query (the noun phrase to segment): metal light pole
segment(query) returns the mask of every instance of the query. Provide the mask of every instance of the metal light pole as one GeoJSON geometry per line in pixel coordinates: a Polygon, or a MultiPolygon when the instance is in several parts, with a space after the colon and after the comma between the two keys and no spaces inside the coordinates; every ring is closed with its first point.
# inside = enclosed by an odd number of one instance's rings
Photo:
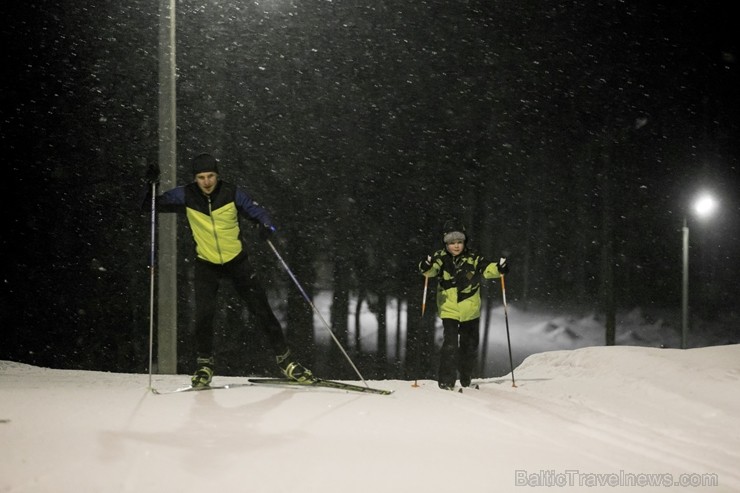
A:
{"type": "MultiPolygon", "coordinates": [[[[176,0],[160,0],[159,11],[160,20],[159,29],[159,163],[161,171],[160,184],[164,190],[175,187],[176,181],[176,96],[175,30],[176,0]]],[[[177,255],[177,237],[176,233],[177,219],[176,214],[164,214],[159,219],[158,269],[159,283],[157,335],[158,339],[158,374],[175,374],[177,370],[177,277],[176,273],[177,255]]]]}
{"type": "Polygon", "coordinates": [[[682,350],[687,348],[688,326],[689,319],[688,306],[689,281],[688,280],[688,262],[689,230],[686,217],[684,217],[682,232],[682,305],[682,325],[681,346],[682,350]]]}
{"type": "MultiPolygon", "coordinates": [[[[689,260],[689,234],[688,221],[685,215],[682,230],[682,323],[681,348],[686,349],[688,345],[687,341],[689,329],[689,272],[688,268],[689,260]]],[[[711,215],[716,208],[717,202],[710,194],[705,193],[700,195],[694,204],[694,212],[700,218],[705,218],[711,215]]]]}

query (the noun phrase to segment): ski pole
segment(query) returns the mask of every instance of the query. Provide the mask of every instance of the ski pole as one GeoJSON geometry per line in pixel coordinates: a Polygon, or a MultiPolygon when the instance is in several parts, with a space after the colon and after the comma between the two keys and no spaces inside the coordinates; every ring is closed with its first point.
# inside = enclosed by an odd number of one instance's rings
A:
{"type": "MultiPolygon", "coordinates": [[[[425,312],[427,296],[428,288],[429,277],[425,276],[423,295],[422,300],[422,305],[421,316],[423,320],[423,317],[425,312]]],[[[417,378],[412,386],[413,387],[419,387],[417,378]]]]}
{"type": "Polygon", "coordinates": [[[423,317],[425,312],[427,296],[429,277],[425,276],[423,295],[421,316],[423,317]]]}
{"type": "Polygon", "coordinates": [[[157,186],[156,181],[152,181],[151,185],[152,189],[151,192],[152,196],[151,201],[151,219],[150,217],[151,229],[150,260],[150,289],[149,312],[149,389],[153,391],[152,383],[153,349],[154,319],[154,297],[155,287],[156,231],[156,192],[157,186]]]}
{"type": "Polygon", "coordinates": [[[356,373],[365,386],[369,388],[369,386],[339,341],[329,325],[315,305],[310,299],[296,277],[276,249],[271,240],[267,239],[266,241],[278,259],[301,293],[306,302],[310,305],[313,310],[318,316],[336,344],[339,348],[344,356],[356,373]]]}
{"type": "Polygon", "coordinates": [[[507,303],[506,299],[505,282],[504,275],[501,275],[502,296],[505,316],[506,331],[507,335],[508,350],[511,370],[512,382],[512,387],[517,387],[515,383],[514,370],[509,329],[508,316],[507,303]]]}

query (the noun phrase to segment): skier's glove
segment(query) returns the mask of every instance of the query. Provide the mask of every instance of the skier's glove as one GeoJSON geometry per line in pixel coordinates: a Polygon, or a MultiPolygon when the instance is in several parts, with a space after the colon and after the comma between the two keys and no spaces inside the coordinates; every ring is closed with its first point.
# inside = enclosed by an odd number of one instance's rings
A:
{"type": "Polygon", "coordinates": [[[426,272],[431,269],[434,264],[434,259],[431,255],[427,255],[420,261],[419,266],[422,272],[426,272]]]}
{"type": "Polygon", "coordinates": [[[259,235],[260,239],[266,241],[270,239],[274,234],[276,230],[274,226],[266,224],[260,224],[259,229],[259,235]]]}
{"type": "Polygon", "coordinates": [[[147,171],[145,177],[148,183],[158,183],[160,178],[160,170],[159,166],[157,162],[153,162],[148,166],[147,171]]]}
{"type": "Polygon", "coordinates": [[[505,257],[501,257],[497,265],[499,273],[504,275],[508,273],[509,269],[509,265],[506,258],[505,257]]]}

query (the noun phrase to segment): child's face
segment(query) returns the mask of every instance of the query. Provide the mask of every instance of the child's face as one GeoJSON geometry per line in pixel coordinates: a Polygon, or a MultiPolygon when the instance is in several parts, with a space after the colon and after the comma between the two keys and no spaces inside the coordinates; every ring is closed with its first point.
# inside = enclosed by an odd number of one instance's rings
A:
{"type": "Polygon", "coordinates": [[[464,242],[462,241],[454,241],[456,242],[448,243],[446,246],[449,253],[454,256],[458,256],[463,251],[464,247],[464,242]]]}

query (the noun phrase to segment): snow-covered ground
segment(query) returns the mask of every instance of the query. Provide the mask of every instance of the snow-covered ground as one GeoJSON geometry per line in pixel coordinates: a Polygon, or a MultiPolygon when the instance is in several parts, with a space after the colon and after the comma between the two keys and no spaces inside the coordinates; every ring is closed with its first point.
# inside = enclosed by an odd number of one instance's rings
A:
{"type": "MultiPolygon", "coordinates": [[[[510,375],[479,380],[480,389],[461,393],[439,390],[433,381],[372,381],[370,385],[395,391],[391,396],[349,393],[333,390],[249,386],[223,390],[162,395],[150,393],[148,375],[47,369],[0,361],[0,441],[4,448],[0,466],[0,492],[269,492],[304,493],[391,492],[648,491],[740,492],[740,344],[684,350],[632,346],[590,347],[533,354],[515,369],[516,389],[510,375]]],[[[164,390],[184,385],[187,376],[154,376],[154,387],[164,390]]],[[[217,383],[244,381],[236,377],[220,377],[217,383]]]]}

